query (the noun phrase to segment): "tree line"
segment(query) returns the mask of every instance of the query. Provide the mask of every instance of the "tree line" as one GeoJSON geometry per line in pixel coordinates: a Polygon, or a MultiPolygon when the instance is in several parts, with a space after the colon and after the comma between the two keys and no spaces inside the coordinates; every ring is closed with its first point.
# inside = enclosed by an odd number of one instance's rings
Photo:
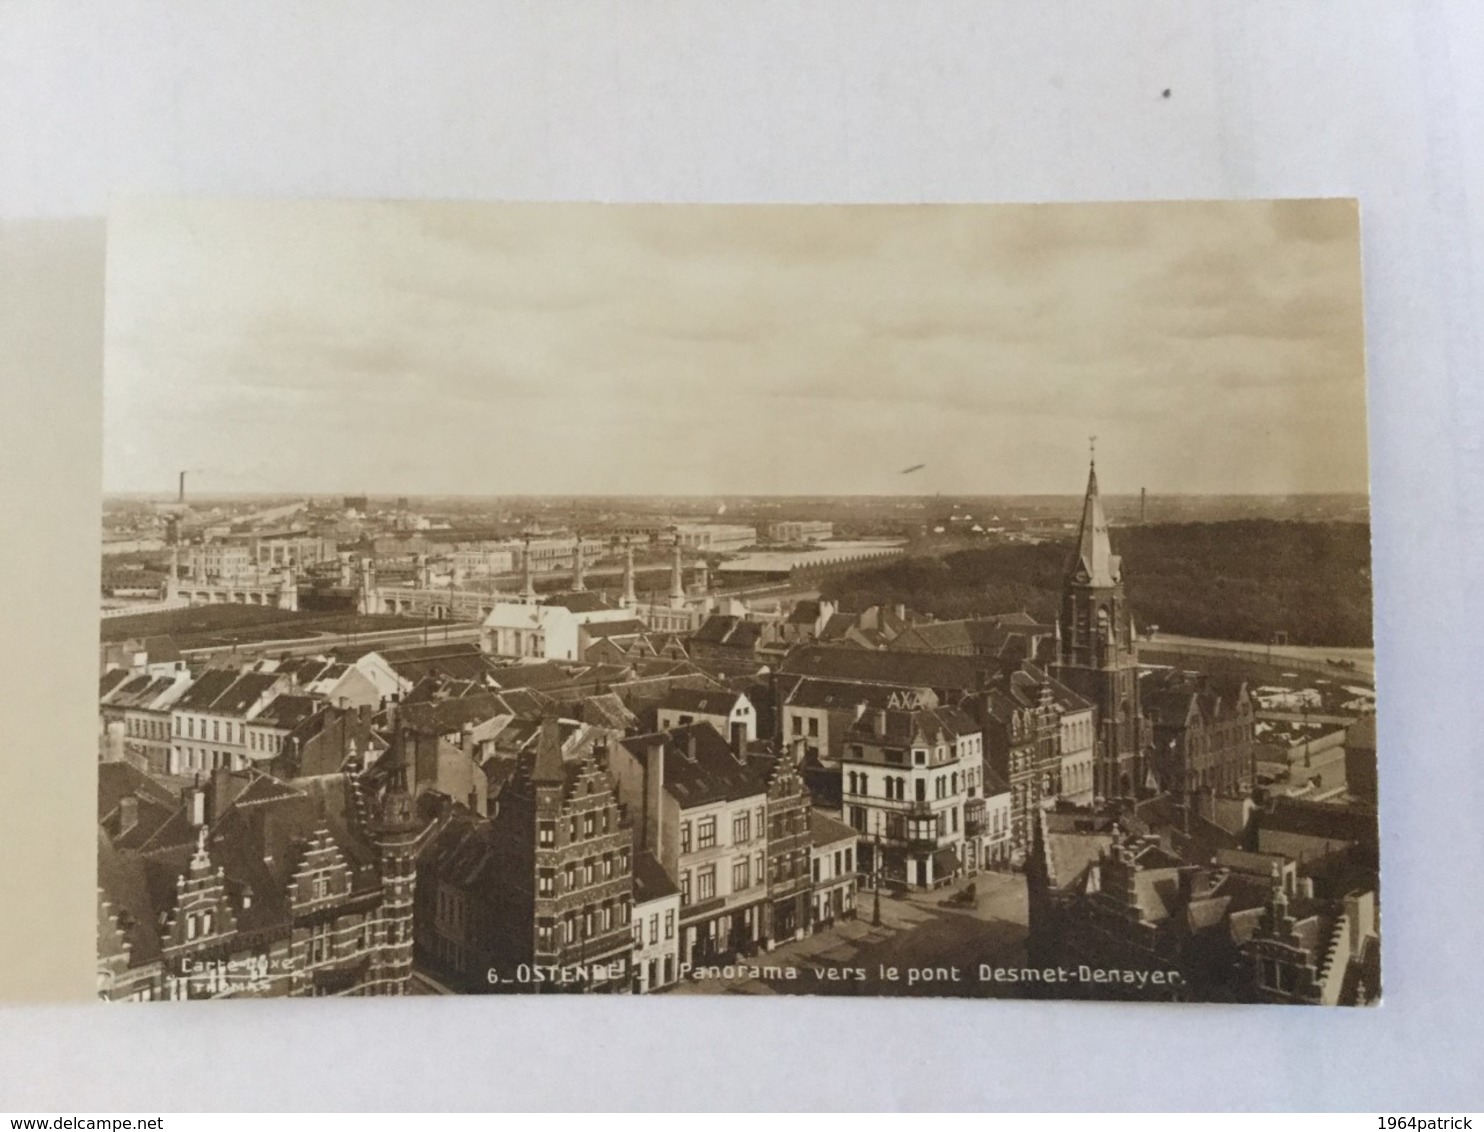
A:
{"type": "MultiPolygon", "coordinates": [[[[1156,624],[1165,632],[1262,643],[1283,632],[1291,644],[1364,648],[1373,644],[1369,524],[1262,520],[1161,524],[1115,529],[1112,533],[1114,552],[1123,555],[1125,588],[1139,629],[1156,624]]],[[[821,584],[822,593],[850,610],[898,602],[942,620],[1023,611],[1048,622],[1056,616],[1063,578],[1073,547],[1067,542],[1032,544],[1006,543],[952,552],[940,557],[909,556],[831,577],[821,584]]]]}

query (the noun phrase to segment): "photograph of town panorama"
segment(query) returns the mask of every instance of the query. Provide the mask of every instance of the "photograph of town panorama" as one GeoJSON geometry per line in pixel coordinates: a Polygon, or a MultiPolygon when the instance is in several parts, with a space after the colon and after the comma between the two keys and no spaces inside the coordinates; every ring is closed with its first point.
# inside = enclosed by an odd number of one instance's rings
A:
{"type": "Polygon", "coordinates": [[[884,995],[1363,1005],[1380,1001],[1377,754],[1357,215],[1349,201],[1012,206],[604,206],[131,201],[110,222],[98,741],[98,996],[110,1000],[525,993],[884,995]]]}

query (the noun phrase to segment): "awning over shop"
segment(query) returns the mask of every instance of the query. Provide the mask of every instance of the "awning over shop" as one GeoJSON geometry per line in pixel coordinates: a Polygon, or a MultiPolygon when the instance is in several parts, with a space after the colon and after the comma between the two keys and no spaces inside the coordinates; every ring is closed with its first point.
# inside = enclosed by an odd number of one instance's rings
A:
{"type": "Polygon", "coordinates": [[[935,850],[932,855],[934,878],[941,878],[954,875],[961,871],[961,864],[956,850],[950,847],[945,847],[935,850]]]}

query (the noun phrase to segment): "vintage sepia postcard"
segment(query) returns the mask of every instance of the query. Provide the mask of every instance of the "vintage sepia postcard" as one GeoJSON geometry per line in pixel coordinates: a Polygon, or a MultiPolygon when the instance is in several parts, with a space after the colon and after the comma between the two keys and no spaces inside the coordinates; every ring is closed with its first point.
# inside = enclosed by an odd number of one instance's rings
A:
{"type": "Polygon", "coordinates": [[[675,206],[138,200],[110,217],[106,304],[103,547],[98,683],[98,996],[108,1000],[522,993],[878,995],[1364,1005],[1381,997],[1377,770],[1358,209],[1344,200],[975,206],[675,206]]]}

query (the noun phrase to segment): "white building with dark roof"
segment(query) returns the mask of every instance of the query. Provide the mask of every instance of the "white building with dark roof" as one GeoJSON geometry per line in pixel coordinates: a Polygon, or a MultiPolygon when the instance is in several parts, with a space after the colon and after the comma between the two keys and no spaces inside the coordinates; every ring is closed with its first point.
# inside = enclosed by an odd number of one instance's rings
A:
{"type": "Polygon", "coordinates": [[[849,826],[817,809],[810,811],[812,904],[813,927],[818,928],[855,915],[859,876],[858,863],[859,834],[849,826]]]}
{"type": "Polygon", "coordinates": [[[983,737],[977,722],[955,707],[940,707],[896,711],[879,709],[866,713],[846,734],[841,770],[845,811],[849,825],[866,838],[863,851],[870,849],[872,874],[913,887],[933,888],[980,869],[984,812],[983,737]]]}
{"type": "Polygon", "coordinates": [[[740,729],[744,741],[751,742],[758,738],[756,707],[744,693],[725,690],[706,690],[678,687],[670,690],[658,706],[658,728],[664,730],[687,726],[696,722],[709,722],[722,737],[731,742],[735,741],[736,729],[740,729]]]}

